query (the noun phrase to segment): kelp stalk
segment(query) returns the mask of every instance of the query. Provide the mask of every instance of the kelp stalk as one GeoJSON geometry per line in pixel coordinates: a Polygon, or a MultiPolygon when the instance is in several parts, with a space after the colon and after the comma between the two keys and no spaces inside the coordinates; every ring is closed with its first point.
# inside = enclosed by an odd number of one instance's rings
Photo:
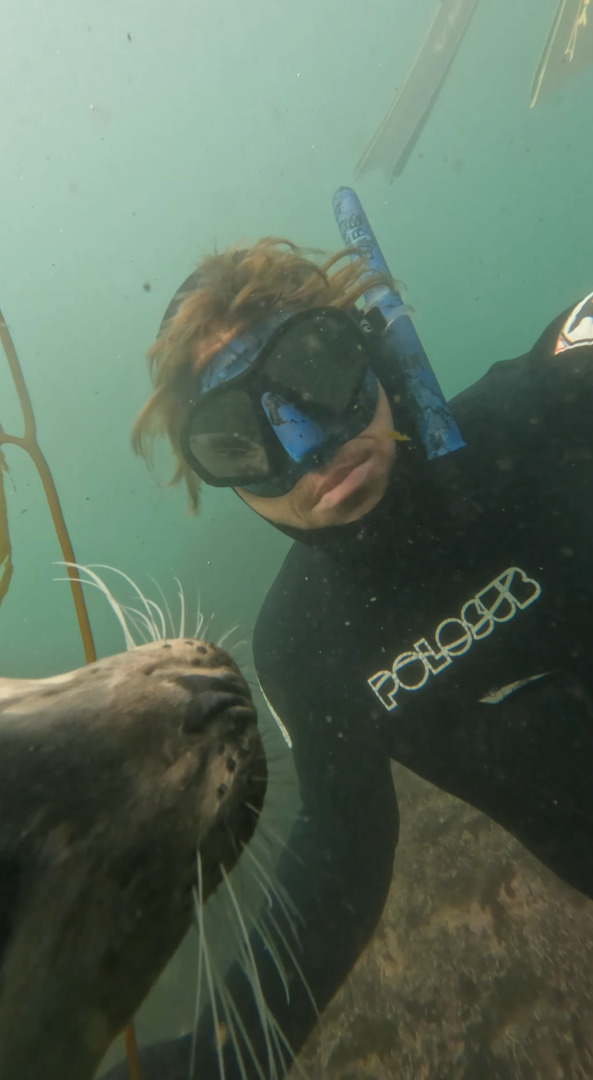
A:
{"type": "MultiPolygon", "coordinates": [[[[50,468],[37,442],[36,423],[31,402],[11,334],[0,310],[0,339],[5,352],[23,415],[24,423],[24,434],[20,438],[0,431],[0,444],[13,444],[19,446],[29,454],[39,474],[42,484],[64,560],[70,563],[76,562],[57,491],[50,468]]],[[[96,652],[86,606],[79,576],[75,568],[68,566],[68,571],[75,609],[83,646],[85,658],[88,663],[96,661],[96,652]]]]}
{"type": "MultiPolygon", "coordinates": [[[[19,401],[24,421],[24,434],[20,436],[9,435],[0,428],[0,444],[10,444],[18,446],[28,453],[38,472],[50,511],[55,531],[67,569],[75,610],[86,662],[91,663],[96,660],[96,651],[80,578],[75,565],[76,561],[54,480],[50,468],[37,440],[36,422],[30,397],[9,328],[0,309],[0,338],[8,363],[19,401]]],[[[0,602],[5,594],[12,574],[12,562],[6,509],[1,472],[6,466],[0,454],[0,486],[2,493],[0,500],[0,538],[3,542],[0,553],[3,566],[0,582],[0,602]]],[[[124,1032],[128,1069],[130,1080],[141,1080],[140,1067],[134,1029],[130,1023],[124,1032]]]]}

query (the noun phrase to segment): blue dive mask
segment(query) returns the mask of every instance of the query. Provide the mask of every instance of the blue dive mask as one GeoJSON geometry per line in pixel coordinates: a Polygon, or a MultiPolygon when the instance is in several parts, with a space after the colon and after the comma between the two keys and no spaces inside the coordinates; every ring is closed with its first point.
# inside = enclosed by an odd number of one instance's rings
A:
{"type": "Polygon", "coordinates": [[[358,435],[369,425],[375,413],[378,399],[378,382],[373,372],[365,335],[351,315],[332,307],[298,312],[278,311],[225,346],[196,379],[195,398],[181,433],[181,450],[190,467],[210,485],[241,487],[254,494],[270,497],[286,494],[303,475],[326,464],[343,444],[358,435]]]}

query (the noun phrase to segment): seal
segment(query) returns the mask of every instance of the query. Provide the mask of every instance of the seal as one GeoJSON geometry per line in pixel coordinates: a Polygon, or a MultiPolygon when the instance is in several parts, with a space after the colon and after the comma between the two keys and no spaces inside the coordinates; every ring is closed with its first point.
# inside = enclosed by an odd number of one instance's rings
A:
{"type": "Polygon", "coordinates": [[[221,649],[199,639],[159,641],[55,677],[38,680],[0,679],[0,1075],[3,1080],[91,1080],[110,1043],[129,1021],[190,926],[198,873],[203,900],[213,892],[253,833],[265,793],[267,770],[250,691],[233,660],[221,649]]]}

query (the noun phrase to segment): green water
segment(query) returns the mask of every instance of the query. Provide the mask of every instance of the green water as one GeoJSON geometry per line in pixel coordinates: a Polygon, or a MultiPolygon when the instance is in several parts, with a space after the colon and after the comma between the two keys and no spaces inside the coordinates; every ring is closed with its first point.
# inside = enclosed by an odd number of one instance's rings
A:
{"type": "MultiPolygon", "coordinates": [[[[352,182],[352,170],[416,55],[434,8],[434,0],[369,0],[364,6],[337,0],[217,0],[54,0],[3,0],[0,70],[2,197],[0,208],[0,303],[12,331],[37,413],[40,442],[52,467],[79,561],[116,564],[145,584],[152,574],[167,588],[176,574],[222,630],[239,621],[248,637],[260,602],[287,545],[228,493],[207,491],[199,519],[186,513],[183,491],[166,488],[167,454],[153,476],[129,450],[129,428],[149,389],[143,358],[171,294],[201,256],[213,248],[274,233],[329,250],[340,245],[330,206],[334,188],[352,182]]],[[[532,112],[527,108],[532,79],[558,0],[481,0],[434,112],[402,177],[390,188],[379,174],[364,177],[356,186],[394,272],[403,282],[421,335],[447,394],[467,386],[494,361],[526,350],[553,316],[593,287],[591,108],[593,71],[582,72],[559,96],[532,112]]],[[[83,660],[67,586],[53,582],[60,555],[37,476],[21,450],[8,448],[7,494],[16,572],[0,613],[0,675],[41,676],[79,665],[83,660]]],[[[89,598],[100,655],[122,648],[121,635],[102,602],[89,598]]],[[[0,422],[6,431],[20,432],[19,410],[5,369],[0,363],[0,422]]]]}
{"type": "MultiPolygon", "coordinates": [[[[340,242],[329,203],[335,187],[351,181],[353,168],[416,54],[433,10],[433,0],[371,0],[363,9],[342,0],[187,2],[67,0],[4,0],[0,94],[2,105],[2,173],[0,302],[14,335],[38,416],[40,441],[53,469],[79,561],[113,563],[139,577],[152,572],[164,583],[176,573],[222,620],[250,623],[286,544],[227,493],[207,492],[198,521],[186,514],[183,494],[160,486],[128,449],[129,428],[149,389],[143,359],[172,291],[206,251],[271,233],[330,249],[340,242]]],[[[556,0],[481,0],[434,113],[401,179],[391,188],[376,174],[356,184],[394,271],[405,283],[421,334],[447,393],[467,385],[493,361],[525,350],[550,318],[591,285],[593,157],[589,142],[593,72],[584,72],[559,96],[533,112],[527,109],[531,79],[556,7],[556,0]]],[[[0,621],[2,674],[41,674],[79,663],[81,655],[65,586],[54,584],[52,563],[59,555],[37,479],[19,450],[10,449],[9,511],[16,572],[0,621]]],[[[2,371],[0,423],[10,432],[18,424],[11,389],[2,371]]],[[[94,612],[101,651],[120,647],[103,608],[94,612]]]]}

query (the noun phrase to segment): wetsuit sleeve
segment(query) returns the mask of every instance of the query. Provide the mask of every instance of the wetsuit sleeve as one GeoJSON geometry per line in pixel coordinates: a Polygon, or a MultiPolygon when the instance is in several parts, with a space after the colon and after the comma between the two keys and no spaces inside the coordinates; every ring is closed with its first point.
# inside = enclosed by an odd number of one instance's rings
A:
{"type": "MultiPolygon", "coordinates": [[[[294,949],[303,976],[320,1012],[327,1005],[373,932],[382,911],[390,884],[398,827],[397,806],[388,756],[374,748],[371,740],[344,739],[338,717],[328,718],[307,708],[301,695],[301,712],[294,708],[288,716],[286,692],[277,687],[260,671],[264,692],[290,733],[303,804],[276,872],[278,883],[298,910],[296,925],[300,945],[294,949]]],[[[281,1031],[293,1050],[297,1053],[317,1020],[302,978],[284,949],[276,942],[283,959],[290,1001],[269,951],[255,932],[251,939],[263,996],[281,1031]]],[[[253,989],[237,964],[226,982],[267,1076],[268,1052],[253,989]]],[[[218,1076],[209,1016],[201,1023],[197,1075],[205,1077],[218,1076]]],[[[225,1056],[225,1074],[233,1080],[241,1075],[234,1051],[229,1047],[225,1056]]],[[[276,900],[271,914],[288,940],[292,935],[281,907],[276,900]]],[[[257,1071],[244,1052],[247,1077],[255,1076],[257,1071]]],[[[272,786],[268,798],[275,797],[272,786]]]]}

